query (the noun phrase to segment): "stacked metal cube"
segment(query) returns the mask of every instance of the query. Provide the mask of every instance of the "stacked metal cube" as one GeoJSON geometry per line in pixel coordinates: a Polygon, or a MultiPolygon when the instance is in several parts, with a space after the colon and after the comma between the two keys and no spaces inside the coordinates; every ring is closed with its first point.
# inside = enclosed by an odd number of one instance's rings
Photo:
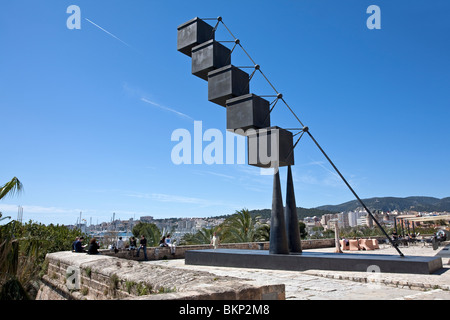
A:
{"type": "Polygon", "coordinates": [[[178,26],[177,43],[177,50],[192,58],[192,74],[208,82],[208,100],[227,109],[227,130],[248,137],[248,164],[259,167],[266,168],[294,165],[293,136],[291,132],[276,126],[270,126],[270,102],[250,92],[250,78],[249,74],[231,63],[231,50],[219,42],[215,40],[215,28],[199,18],[195,18],[178,26]]]}

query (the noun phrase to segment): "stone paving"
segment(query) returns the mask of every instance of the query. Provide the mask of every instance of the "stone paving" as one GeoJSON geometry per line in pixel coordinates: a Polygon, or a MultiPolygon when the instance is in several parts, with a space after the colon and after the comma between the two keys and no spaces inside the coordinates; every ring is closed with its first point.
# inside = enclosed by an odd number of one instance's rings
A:
{"type": "MultiPolygon", "coordinates": [[[[204,271],[221,276],[229,276],[251,280],[259,284],[285,284],[286,300],[428,300],[450,300],[450,245],[434,250],[430,247],[422,244],[399,248],[405,256],[413,256],[441,256],[444,268],[438,272],[428,275],[381,273],[351,272],[337,271],[308,270],[303,272],[295,271],[268,270],[236,268],[185,265],[183,259],[150,261],[145,263],[167,266],[180,269],[204,271]]],[[[369,251],[345,252],[349,254],[356,253],[387,254],[398,255],[397,251],[388,245],[383,245],[380,250],[369,251]]],[[[334,252],[335,248],[326,248],[324,249],[313,249],[310,251],[334,252]]]]}

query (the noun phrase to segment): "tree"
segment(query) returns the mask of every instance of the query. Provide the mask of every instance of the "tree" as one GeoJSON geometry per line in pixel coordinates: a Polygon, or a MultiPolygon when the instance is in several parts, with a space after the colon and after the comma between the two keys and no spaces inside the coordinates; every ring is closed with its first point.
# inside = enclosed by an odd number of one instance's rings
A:
{"type": "MultiPolygon", "coordinates": [[[[28,299],[28,295],[24,294],[25,290],[20,282],[16,277],[19,261],[19,243],[14,237],[14,232],[5,232],[0,229],[0,282],[1,288],[0,295],[0,299],[7,299],[12,297],[18,299],[28,299]]],[[[13,195],[19,192],[23,189],[22,183],[15,177],[11,180],[0,187],[0,200],[7,195],[13,195]]],[[[0,212],[0,221],[11,217],[3,217],[0,212]]],[[[7,228],[11,223],[11,222],[6,225],[7,228]]]]}
{"type": "Polygon", "coordinates": [[[300,221],[299,222],[299,227],[300,235],[301,239],[306,239],[306,237],[308,234],[307,230],[306,229],[306,224],[304,222],[300,221]]]}
{"type": "Polygon", "coordinates": [[[2,213],[0,211],[0,223],[3,219],[4,220],[12,218],[10,216],[2,217],[2,213]]]}
{"type": "Polygon", "coordinates": [[[335,234],[335,231],[331,229],[327,229],[329,230],[323,231],[322,237],[326,239],[330,238],[334,238],[335,234]]]}
{"type": "Polygon", "coordinates": [[[260,224],[257,228],[256,230],[255,237],[254,241],[269,241],[270,239],[270,226],[267,224],[260,224]]]}
{"type": "Polygon", "coordinates": [[[55,225],[51,224],[47,226],[42,224],[31,222],[23,223],[14,220],[4,225],[0,226],[0,300],[5,299],[32,299],[37,292],[38,288],[37,284],[40,278],[45,272],[46,265],[45,258],[47,253],[70,250],[75,237],[81,235],[87,238],[87,235],[81,234],[79,229],[70,229],[64,226],[55,225]]]}
{"type": "Polygon", "coordinates": [[[14,194],[19,193],[23,190],[23,186],[22,183],[16,178],[18,177],[14,177],[12,180],[6,183],[2,186],[0,188],[0,200],[7,195],[16,195],[14,194]]]}
{"type": "Polygon", "coordinates": [[[220,234],[220,226],[216,226],[216,227],[209,229],[203,228],[195,233],[196,234],[189,233],[184,235],[182,240],[181,240],[183,244],[191,245],[196,244],[209,244],[211,241],[214,232],[216,232],[220,239],[221,235],[220,234]]]}
{"type": "Polygon", "coordinates": [[[264,226],[264,225],[256,221],[261,217],[257,216],[253,218],[252,217],[249,210],[245,208],[239,211],[238,211],[224,222],[224,229],[222,242],[229,242],[233,243],[240,242],[248,242],[261,241],[259,237],[264,234],[262,229],[259,233],[258,229],[264,226]]]}
{"type": "Polygon", "coordinates": [[[150,223],[139,222],[138,224],[133,227],[132,232],[134,236],[138,239],[140,239],[141,235],[144,235],[147,240],[147,246],[151,247],[159,245],[159,242],[161,238],[161,233],[156,224],[150,223]]]}
{"type": "MultiPolygon", "coordinates": [[[[9,194],[11,196],[22,191],[23,187],[22,183],[16,178],[18,177],[14,177],[12,180],[6,183],[2,186],[0,188],[0,200],[9,194]]],[[[2,219],[2,214],[0,211],[0,221],[8,219],[12,218],[10,217],[3,217],[2,219]]]]}

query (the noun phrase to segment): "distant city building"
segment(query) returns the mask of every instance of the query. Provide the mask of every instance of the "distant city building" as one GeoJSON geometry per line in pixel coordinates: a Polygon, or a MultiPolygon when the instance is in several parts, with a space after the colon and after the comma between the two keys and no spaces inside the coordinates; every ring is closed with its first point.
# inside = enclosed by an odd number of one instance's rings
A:
{"type": "Polygon", "coordinates": [[[344,228],[349,227],[349,223],[348,214],[347,212],[341,212],[343,213],[339,213],[337,218],[338,220],[338,227],[340,228],[344,228]]]}
{"type": "Polygon", "coordinates": [[[140,219],[141,222],[148,223],[152,223],[154,219],[153,216],[141,216],[140,219]]]}
{"type": "Polygon", "coordinates": [[[321,221],[322,226],[326,226],[328,224],[329,220],[331,220],[333,215],[331,214],[326,214],[322,215],[321,219],[320,223],[321,221]]]}
{"type": "Polygon", "coordinates": [[[357,225],[360,226],[366,226],[372,228],[373,226],[373,220],[370,216],[366,214],[367,215],[361,216],[361,217],[357,219],[357,225]]]}
{"type": "Polygon", "coordinates": [[[87,226],[84,222],[83,224],[77,224],[77,228],[81,230],[82,233],[86,233],[86,230],[87,226]]]}
{"type": "Polygon", "coordinates": [[[358,219],[367,214],[365,211],[352,211],[347,213],[349,226],[352,227],[354,227],[358,225],[358,219]]]}

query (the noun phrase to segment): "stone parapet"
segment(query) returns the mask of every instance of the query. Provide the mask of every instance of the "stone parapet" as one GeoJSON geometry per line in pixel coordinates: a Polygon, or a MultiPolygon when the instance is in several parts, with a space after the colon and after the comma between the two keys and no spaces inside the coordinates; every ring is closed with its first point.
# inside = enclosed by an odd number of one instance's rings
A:
{"type": "Polygon", "coordinates": [[[144,263],[105,255],[88,255],[83,253],[61,252],[47,254],[48,267],[46,275],[42,278],[42,285],[37,296],[36,300],[98,300],[121,299],[158,300],[183,300],[187,299],[200,300],[216,299],[221,300],[285,300],[285,284],[265,285],[259,285],[252,281],[244,281],[238,278],[217,276],[207,272],[182,270],[153,264],[149,262],[144,263]]]}

